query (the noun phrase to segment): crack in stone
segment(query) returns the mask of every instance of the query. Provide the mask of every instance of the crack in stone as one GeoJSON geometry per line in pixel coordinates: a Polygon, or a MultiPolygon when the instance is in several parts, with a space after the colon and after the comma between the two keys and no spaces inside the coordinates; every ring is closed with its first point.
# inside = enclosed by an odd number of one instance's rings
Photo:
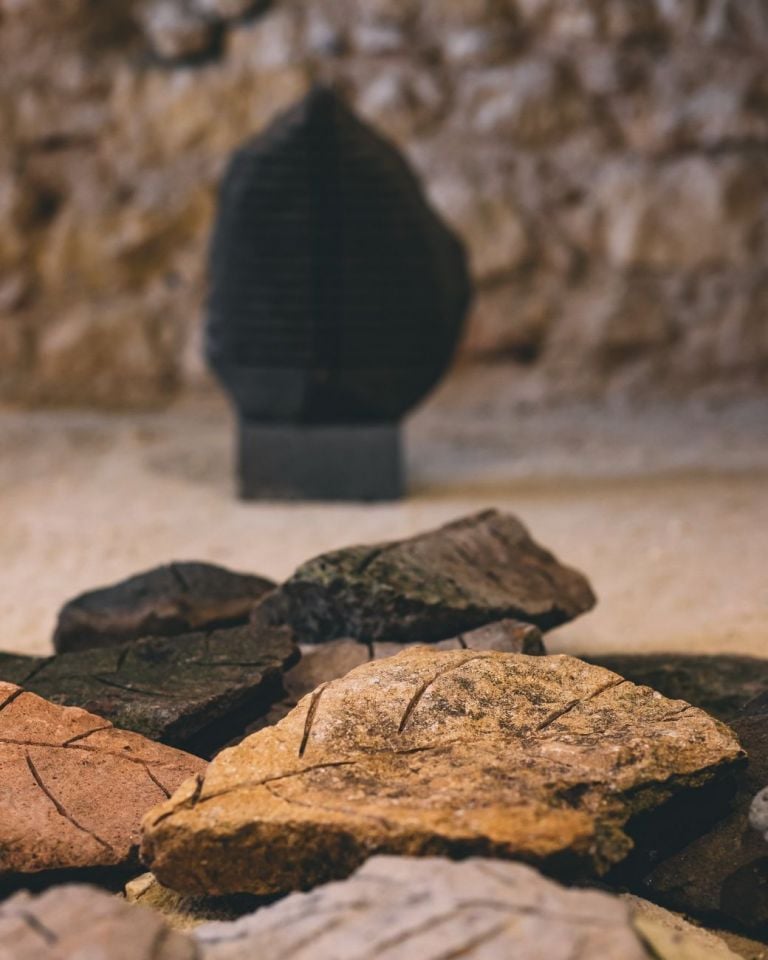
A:
{"type": "Polygon", "coordinates": [[[162,953],[168,939],[172,932],[171,929],[163,925],[156,932],[149,947],[148,954],[148,960],[158,960],[162,957],[162,953]]]}
{"type": "Polygon", "coordinates": [[[356,567],[354,571],[355,576],[362,576],[372,564],[381,556],[389,550],[391,550],[395,544],[388,544],[380,547],[371,549],[370,553],[365,557],[361,561],[356,567]]]}
{"type": "MultiPolygon", "coordinates": [[[[130,756],[121,752],[115,752],[102,748],[95,748],[79,742],[66,743],[55,743],[7,738],[0,738],[0,745],[4,744],[8,745],[49,749],[63,749],[78,750],[111,757],[147,767],[148,761],[140,757],[130,756]]],[[[92,729],[91,733],[97,732],[92,729]]]]}
{"type": "Polygon", "coordinates": [[[96,733],[108,730],[113,729],[112,724],[107,724],[92,729],[76,735],[64,741],[61,745],[63,747],[71,746],[73,744],[89,737],[96,733]]]}
{"type": "Polygon", "coordinates": [[[26,911],[21,911],[14,915],[20,917],[27,927],[45,941],[48,946],[51,946],[58,942],[59,938],[56,933],[43,924],[36,916],[26,911]]]}
{"type": "Polygon", "coordinates": [[[26,691],[19,687],[19,688],[13,691],[0,705],[0,711],[4,710],[7,707],[19,697],[26,692],[26,691]]]}
{"type": "Polygon", "coordinates": [[[160,691],[149,689],[144,689],[134,686],[127,685],[111,679],[102,675],[93,675],[93,679],[105,685],[131,693],[147,696],[170,700],[177,699],[165,691],[160,691]]]}
{"type": "Polygon", "coordinates": [[[303,734],[298,753],[299,758],[303,757],[307,747],[312,727],[321,697],[329,683],[324,683],[312,694],[312,698],[307,712],[303,734]]]}
{"type": "Polygon", "coordinates": [[[155,827],[162,822],[182,810],[194,808],[197,804],[204,784],[204,778],[200,773],[195,776],[196,785],[192,795],[171,809],[155,818],[152,825],[155,827]]]}
{"type": "Polygon", "coordinates": [[[35,665],[32,669],[19,684],[20,687],[23,687],[49,665],[54,658],[52,657],[46,657],[39,663],[35,665]]]}
{"type": "Polygon", "coordinates": [[[538,733],[545,729],[553,723],[569,713],[579,705],[589,702],[608,690],[629,682],[623,678],[615,678],[599,687],[583,698],[578,698],[567,703],[564,706],[553,712],[548,716],[535,728],[533,732],[538,733]]]}
{"type": "Polygon", "coordinates": [[[74,827],[92,837],[98,844],[111,853],[115,850],[108,842],[104,840],[95,833],[81,824],[70,814],[44,782],[31,757],[28,752],[25,755],[26,761],[31,774],[38,786],[54,806],[60,816],[69,821],[74,827]]]}
{"type": "Polygon", "coordinates": [[[461,663],[438,672],[431,680],[427,681],[420,686],[411,698],[406,707],[398,728],[398,733],[402,734],[411,716],[428,689],[442,677],[461,668],[474,661],[487,658],[486,654],[481,654],[476,656],[469,658],[461,663]]]}
{"type": "Polygon", "coordinates": [[[479,934],[468,941],[462,946],[437,955],[433,960],[455,960],[466,955],[477,948],[498,938],[509,927],[509,922],[497,924],[483,933],[479,934]]]}
{"type": "Polygon", "coordinates": [[[258,668],[260,671],[264,669],[263,662],[245,661],[239,661],[213,660],[209,661],[203,660],[188,661],[185,665],[192,667],[211,667],[230,666],[258,668]]]}
{"type": "Polygon", "coordinates": [[[162,792],[166,799],[170,798],[171,794],[154,774],[149,766],[146,762],[143,762],[143,766],[149,778],[162,792]]]}
{"type": "Polygon", "coordinates": [[[123,666],[129,654],[133,650],[133,645],[125,645],[119,654],[115,664],[114,672],[119,673],[123,666]]]}
{"type": "Polygon", "coordinates": [[[214,793],[202,796],[198,793],[193,806],[197,806],[242,790],[253,789],[276,782],[301,776],[316,770],[344,766],[355,765],[359,760],[350,760],[348,761],[331,761],[288,773],[281,774],[261,780],[242,782],[214,793]]]}
{"type": "MultiPolygon", "coordinates": [[[[384,754],[400,756],[412,755],[444,748],[460,741],[456,739],[437,744],[431,744],[399,750],[395,750],[385,747],[380,750],[367,752],[352,760],[329,761],[288,773],[281,774],[261,780],[251,781],[245,781],[212,794],[197,797],[194,805],[199,805],[236,792],[242,789],[252,789],[272,783],[301,776],[319,770],[331,768],[356,765],[371,755],[384,754]]],[[[162,820],[171,814],[163,815],[162,820]]]]}
{"type": "Polygon", "coordinates": [[[179,587],[183,593],[189,593],[191,592],[189,584],[176,563],[169,563],[168,568],[171,574],[176,581],[179,587]]]}
{"type": "Polygon", "coordinates": [[[282,802],[298,806],[312,810],[323,810],[352,817],[362,818],[368,820],[378,823],[386,828],[390,828],[390,823],[385,818],[370,814],[363,813],[358,810],[340,807],[334,807],[314,802],[308,802],[299,800],[295,798],[286,797],[274,790],[270,784],[275,781],[266,781],[264,785],[268,792],[274,797],[282,802]]]}

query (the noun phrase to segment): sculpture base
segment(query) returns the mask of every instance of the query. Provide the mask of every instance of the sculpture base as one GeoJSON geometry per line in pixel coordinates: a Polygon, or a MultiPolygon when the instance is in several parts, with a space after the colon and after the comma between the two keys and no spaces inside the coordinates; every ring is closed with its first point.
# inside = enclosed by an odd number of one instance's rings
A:
{"type": "Polygon", "coordinates": [[[395,424],[314,426],[274,425],[241,421],[239,428],[239,467],[240,495],[243,499],[380,501],[397,499],[403,495],[403,482],[399,426],[395,424]]]}

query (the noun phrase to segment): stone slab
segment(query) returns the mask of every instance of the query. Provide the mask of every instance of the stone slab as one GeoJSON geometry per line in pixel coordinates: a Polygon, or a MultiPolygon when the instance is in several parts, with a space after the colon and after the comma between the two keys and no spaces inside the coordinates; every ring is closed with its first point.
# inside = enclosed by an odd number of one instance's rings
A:
{"type": "Polygon", "coordinates": [[[725,776],[744,756],[730,731],[702,711],[568,656],[539,657],[470,650],[443,652],[420,646],[380,661],[365,664],[307,695],[285,719],[221,753],[197,782],[190,781],[144,819],[142,852],[146,863],[163,884],[184,893],[223,894],[233,892],[268,894],[300,889],[349,874],[373,851],[406,854],[488,855],[537,863],[566,876],[601,873],[624,858],[632,847],[627,825],[634,816],[662,808],[671,797],[725,776]]]}

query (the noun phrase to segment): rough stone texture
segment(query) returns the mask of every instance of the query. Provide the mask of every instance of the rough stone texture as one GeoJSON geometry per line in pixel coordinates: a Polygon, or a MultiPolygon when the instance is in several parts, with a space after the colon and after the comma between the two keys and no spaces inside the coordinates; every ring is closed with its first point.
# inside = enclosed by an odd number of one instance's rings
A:
{"type": "Polygon", "coordinates": [[[162,918],[145,909],[129,906],[122,900],[94,887],[82,885],[66,885],[51,889],[37,896],[22,891],[0,905],[0,960],[125,960],[199,960],[200,952],[189,939],[168,929],[162,918]]]}
{"type": "Polygon", "coordinates": [[[618,673],[634,683],[648,685],[672,699],[682,699],[725,721],[738,714],[755,698],[768,691],[768,661],[756,657],[721,655],[654,654],[613,654],[584,657],[587,661],[618,673]]]}
{"type": "MultiPolygon", "coordinates": [[[[273,724],[284,718],[303,698],[322,684],[342,677],[361,664],[395,655],[403,650],[403,644],[382,642],[364,644],[350,639],[340,639],[319,645],[303,645],[300,662],[286,673],[283,682],[285,696],[271,708],[267,714],[248,728],[246,732],[251,733],[273,724]]],[[[435,649],[446,650],[472,649],[538,655],[545,653],[541,633],[535,626],[511,620],[503,620],[434,644],[435,649]]],[[[2,655],[0,655],[0,672],[2,665],[2,655]]]]}
{"type": "Polygon", "coordinates": [[[742,753],[729,730],[701,711],[567,656],[542,657],[464,650],[449,653],[418,646],[384,660],[360,666],[343,678],[320,687],[282,721],[218,755],[204,777],[186,783],[170,800],[149,813],[143,823],[142,855],[161,883],[186,893],[250,892],[264,894],[304,888],[348,874],[374,851],[407,854],[491,855],[540,863],[563,874],[602,872],[626,855],[633,844],[625,830],[634,813],[655,810],[686,787],[707,783],[726,773],[742,753]]]}
{"type": "Polygon", "coordinates": [[[743,715],[729,722],[749,757],[747,768],[740,778],[732,812],[724,819],[717,821],[712,829],[660,864],[646,879],[644,885],[646,895],[674,909],[707,922],[740,929],[763,938],[768,937],[768,841],[749,826],[750,806],[756,793],[768,784],[768,709],[761,712],[744,711],[743,715]]]}
{"type": "Polygon", "coordinates": [[[276,0],[270,5],[237,0],[163,0],[160,21],[147,0],[115,0],[96,9],[86,0],[27,0],[4,4],[1,43],[0,115],[5,135],[0,153],[0,398],[21,401],[154,405],[203,380],[198,343],[213,192],[228,152],[306,90],[311,74],[338,83],[358,109],[407,150],[441,208],[468,243],[480,294],[465,349],[472,355],[512,365],[520,378],[540,378],[544,393],[679,390],[714,382],[728,386],[764,383],[768,361],[767,312],[768,9],[762,0],[568,0],[446,3],[405,0],[276,0]]]}
{"type": "Polygon", "coordinates": [[[59,654],[49,658],[21,657],[0,653],[0,681],[10,681],[57,704],[80,707],[107,719],[118,727],[207,756],[260,717],[282,696],[281,674],[298,660],[299,652],[288,629],[248,626],[162,638],[151,637],[114,647],[59,654]]]}
{"type": "Polygon", "coordinates": [[[736,957],[718,939],[703,937],[689,925],[670,939],[617,896],[591,890],[569,890],[537,874],[531,867],[475,858],[459,864],[437,858],[416,859],[379,856],[372,858],[347,881],[327,885],[307,894],[297,894],[234,923],[216,923],[200,927],[194,933],[206,960],[245,960],[257,954],[264,960],[361,960],[365,957],[434,960],[453,956],[477,960],[504,958],[563,960],[651,960],[732,960],[736,957]]]}
{"type": "Polygon", "coordinates": [[[150,908],[153,912],[161,914],[168,925],[177,930],[187,930],[204,923],[216,921],[230,921],[252,912],[259,904],[258,898],[245,896],[221,898],[184,896],[162,886],[151,873],[145,873],[125,885],[125,897],[128,902],[150,908]]]}
{"type": "Polygon", "coordinates": [[[56,706],[16,686],[0,682],[0,877],[65,869],[126,866],[135,860],[140,817],[152,806],[171,794],[185,779],[200,773],[206,765],[198,758],[152,742],[136,734],[113,728],[110,723],[81,709],[56,706]]]}
{"type": "Polygon", "coordinates": [[[518,618],[546,630],[570,620],[594,606],[595,598],[585,576],[565,566],[533,540],[517,518],[489,509],[408,539],[381,544],[356,546],[324,554],[302,565],[282,586],[254,609],[254,620],[291,624],[300,642],[316,643],[350,636],[362,641],[435,642],[504,618],[518,618]]]}
{"type": "Polygon", "coordinates": [[[276,585],[270,581],[253,575],[236,573],[212,564],[197,562],[176,562],[138,574],[118,583],[82,594],[68,602],[60,611],[54,637],[54,648],[60,652],[116,645],[145,636],[171,636],[204,628],[247,623],[252,606],[276,585]]]}

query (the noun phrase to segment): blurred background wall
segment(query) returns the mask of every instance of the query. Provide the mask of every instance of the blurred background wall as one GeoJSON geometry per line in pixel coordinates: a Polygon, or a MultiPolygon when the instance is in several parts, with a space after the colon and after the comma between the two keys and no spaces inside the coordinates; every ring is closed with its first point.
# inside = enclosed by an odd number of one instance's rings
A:
{"type": "Polygon", "coordinates": [[[161,405],[189,390],[210,389],[199,353],[206,247],[218,177],[230,151],[319,78],[339,84],[359,111],[404,148],[442,212],[460,232],[469,249],[479,292],[460,359],[510,370],[509,383],[526,384],[540,397],[755,389],[768,382],[768,1],[748,0],[276,0],[267,6],[242,0],[0,0],[0,401],[130,408],[161,405]]]}

